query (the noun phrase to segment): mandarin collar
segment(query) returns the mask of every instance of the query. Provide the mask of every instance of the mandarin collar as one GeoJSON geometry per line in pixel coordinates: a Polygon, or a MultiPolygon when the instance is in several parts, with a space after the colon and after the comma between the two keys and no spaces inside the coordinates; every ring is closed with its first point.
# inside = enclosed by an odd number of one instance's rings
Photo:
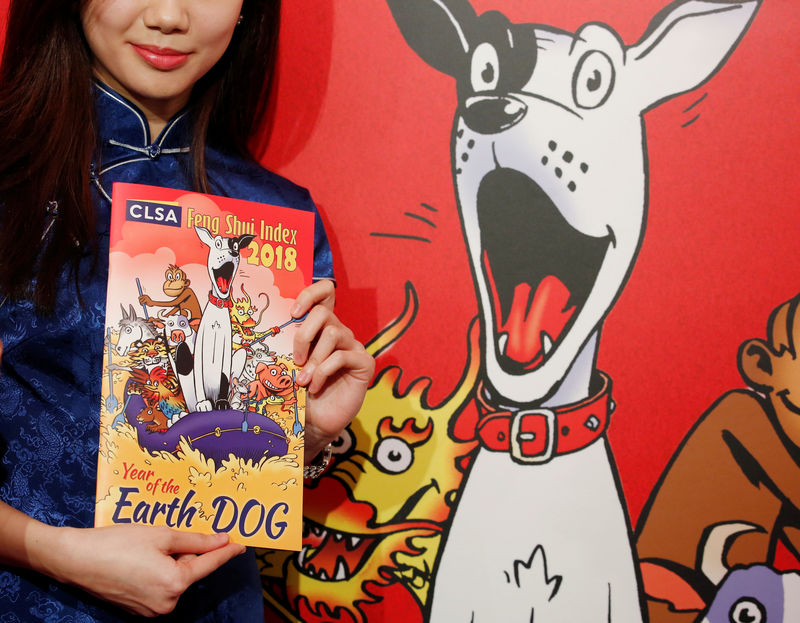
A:
{"type": "Polygon", "coordinates": [[[181,110],[170,120],[155,140],[151,140],[149,127],[144,114],[135,104],[104,83],[95,80],[93,87],[95,95],[98,129],[101,152],[101,160],[106,163],[134,157],[156,159],[163,154],[184,153],[190,151],[191,139],[191,129],[188,109],[181,110]]]}

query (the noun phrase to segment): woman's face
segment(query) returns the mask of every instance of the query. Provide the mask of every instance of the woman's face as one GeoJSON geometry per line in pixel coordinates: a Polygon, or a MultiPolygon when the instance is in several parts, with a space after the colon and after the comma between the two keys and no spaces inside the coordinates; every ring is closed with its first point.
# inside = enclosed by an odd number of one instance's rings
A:
{"type": "Polygon", "coordinates": [[[139,105],[149,117],[151,113],[168,119],[187,103],[193,86],[224,54],[236,27],[244,0],[84,0],[81,4],[81,19],[85,35],[92,53],[95,73],[99,78],[139,105]]]}

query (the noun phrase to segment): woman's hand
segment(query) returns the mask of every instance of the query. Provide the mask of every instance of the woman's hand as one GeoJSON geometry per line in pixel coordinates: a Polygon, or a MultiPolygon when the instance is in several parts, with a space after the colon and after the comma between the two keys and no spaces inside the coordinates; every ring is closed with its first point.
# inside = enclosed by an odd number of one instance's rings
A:
{"type": "Polygon", "coordinates": [[[308,316],[299,327],[294,339],[294,362],[305,367],[297,375],[298,384],[307,387],[308,393],[306,416],[305,451],[306,460],[311,461],[329,442],[334,440],[355,416],[362,404],[375,367],[374,360],[354,337],[352,332],[333,313],[335,294],[333,283],[329,280],[321,280],[304,289],[297,297],[291,316],[299,318],[308,311],[308,316]]]}
{"type": "Polygon", "coordinates": [[[61,537],[65,554],[54,570],[59,579],[78,586],[100,598],[119,605],[131,612],[150,617],[171,612],[182,594],[190,585],[206,576],[232,558],[245,551],[245,546],[229,543],[226,534],[211,535],[182,532],[164,527],[131,525],[92,529],[66,529],[61,537]]]}
{"type": "Polygon", "coordinates": [[[244,550],[244,546],[230,543],[226,534],[209,535],[181,532],[164,527],[125,525],[86,529],[53,527],[38,521],[0,501],[0,563],[34,570],[63,583],[77,586],[98,597],[134,613],[150,617],[171,612],[175,607],[180,596],[191,584],[204,577],[244,550]]]}

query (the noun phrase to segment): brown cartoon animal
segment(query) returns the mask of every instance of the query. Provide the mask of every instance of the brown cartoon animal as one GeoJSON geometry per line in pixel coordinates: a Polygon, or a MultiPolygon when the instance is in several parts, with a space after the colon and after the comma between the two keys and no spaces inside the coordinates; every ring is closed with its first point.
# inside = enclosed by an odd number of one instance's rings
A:
{"type": "Polygon", "coordinates": [[[141,295],[138,300],[143,305],[168,308],[164,315],[170,315],[188,310],[191,313],[187,316],[192,319],[200,319],[202,312],[198,298],[190,287],[190,280],[184,271],[176,265],[169,265],[165,273],[165,280],[162,288],[165,294],[171,298],[165,301],[155,301],[147,295],[141,295]]]}
{"type": "Polygon", "coordinates": [[[738,356],[739,371],[750,389],[731,391],[720,398],[698,421],[679,447],[653,491],[641,515],[637,529],[637,547],[651,623],[695,621],[700,613],[696,610],[675,611],[676,602],[665,579],[675,572],[694,587],[703,575],[701,552],[711,533],[720,526],[737,522],[752,527],[727,541],[723,562],[727,568],[757,564],[771,565],[779,540],[800,560],[800,312],[800,294],[774,309],[767,324],[767,339],[749,339],[740,346],[738,356]]]}
{"type": "Polygon", "coordinates": [[[160,408],[158,404],[148,404],[146,402],[141,411],[136,416],[139,422],[147,423],[146,428],[149,432],[165,432],[168,428],[168,419],[160,408]]]}

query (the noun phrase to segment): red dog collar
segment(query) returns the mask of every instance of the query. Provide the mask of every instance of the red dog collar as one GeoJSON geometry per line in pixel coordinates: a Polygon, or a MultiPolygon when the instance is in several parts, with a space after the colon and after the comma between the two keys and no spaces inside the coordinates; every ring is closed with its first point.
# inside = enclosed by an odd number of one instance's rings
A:
{"type": "Polygon", "coordinates": [[[210,303],[219,308],[232,308],[232,302],[229,298],[225,299],[221,299],[213,295],[213,291],[210,291],[208,297],[210,303]]]}
{"type": "Polygon", "coordinates": [[[481,416],[476,426],[477,438],[485,448],[495,451],[509,452],[515,461],[521,463],[545,463],[554,456],[574,452],[586,447],[602,436],[608,426],[610,413],[613,409],[610,397],[612,380],[605,373],[599,372],[600,385],[593,395],[579,402],[551,409],[545,408],[522,409],[518,411],[498,410],[486,401],[483,385],[479,384],[477,400],[481,416]]]}

